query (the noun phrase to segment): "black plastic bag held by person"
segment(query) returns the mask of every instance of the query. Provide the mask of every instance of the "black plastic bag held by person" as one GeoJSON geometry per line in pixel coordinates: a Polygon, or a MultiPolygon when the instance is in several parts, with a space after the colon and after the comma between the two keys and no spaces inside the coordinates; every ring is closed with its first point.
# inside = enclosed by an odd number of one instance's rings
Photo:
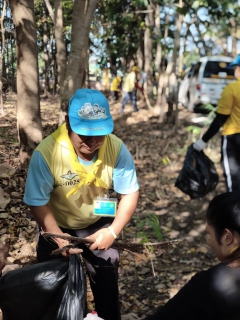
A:
{"type": "Polygon", "coordinates": [[[216,187],[219,179],[218,174],[214,165],[212,161],[207,157],[203,151],[197,152],[193,147],[192,143],[188,148],[184,162],[183,166],[175,183],[175,186],[183,192],[191,197],[191,199],[202,198],[216,187]]]}
{"type": "Polygon", "coordinates": [[[63,258],[24,267],[10,272],[0,279],[0,307],[3,313],[3,320],[82,320],[84,315],[85,301],[85,277],[81,261],[78,255],[73,255],[68,258],[63,258]]]}

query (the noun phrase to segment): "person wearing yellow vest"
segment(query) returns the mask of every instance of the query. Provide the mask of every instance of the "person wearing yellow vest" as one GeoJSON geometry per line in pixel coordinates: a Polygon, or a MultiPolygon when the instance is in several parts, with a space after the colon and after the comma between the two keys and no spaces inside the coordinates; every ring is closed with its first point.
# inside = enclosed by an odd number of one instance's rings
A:
{"type": "MultiPolygon", "coordinates": [[[[137,205],[139,194],[139,186],[132,156],[122,141],[112,133],[114,126],[113,120],[110,113],[108,100],[100,91],[89,89],[78,89],[70,100],[68,114],[65,119],[65,123],[38,145],[31,158],[27,178],[24,197],[24,202],[30,206],[31,212],[41,230],[57,234],[68,234],[82,238],[87,237],[94,241],[90,248],[94,254],[96,259],[103,259],[113,266],[99,276],[97,269],[86,263],[92,290],[94,297],[95,306],[99,316],[106,320],[121,319],[118,296],[117,271],[119,260],[119,252],[111,247],[114,241],[132,217],[137,205]],[[112,188],[122,196],[118,206],[115,200],[108,197],[108,191],[112,188]]],[[[53,242],[46,241],[40,233],[37,248],[37,262],[42,262],[57,258],[60,256],[51,255],[52,251],[67,245],[69,241],[58,238],[53,242]]],[[[61,255],[68,256],[82,251],[81,249],[71,249],[61,255]]],[[[86,248],[83,248],[82,257],[87,259],[84,255],[86,248]]]]}
{"type": "Polygon", "coordinates": [[[121,71],[120,73],[118,70],[117,75],[115,75],[113,79],[110,87],[111,95],[112,99],[117,101],[119,98],[119,94],[121,86],[122,80],[122,76],[121,71]]]}
{"type": "Polygon", "coordinates": [[[221,159],[222,166],[227,188],[227,191],[231,192],[240,191],[240,55],[238,55],[235,61],[229,65],[234,66],[234,75],[237,81],[226,86],[223,91],[220,99],[218,102],[218,106],[216,116],[207,131],[202,138],[196,141],[193,145],[194,149],[200,152],[200,151],[204,149],[207,143],[219,130],[222,126],[221,159]]]}
{"type": "Polygon", "coordinates": [[[138,85],[138,81],[137,76],[139,74],[140,70],[137,66],[133,66],[131,72],[129,72],[123,82],[123,96],[122,107],[121,111],[123,114],[126,103],[127,105],[128,100],[131,100],[134,110],[134,112],[138,112],[137,103],[136,91],[137,89],[143,92],[143,88],[138,85]]]}

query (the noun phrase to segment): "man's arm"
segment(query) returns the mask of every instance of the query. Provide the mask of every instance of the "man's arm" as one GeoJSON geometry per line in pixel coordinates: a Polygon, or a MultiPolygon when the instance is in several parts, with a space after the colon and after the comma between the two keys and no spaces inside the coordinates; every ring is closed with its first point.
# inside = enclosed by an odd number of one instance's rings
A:
{"type": "Polygon", "coordinates": [[[135,193],[125,195],[121,195],[121,199],[119,205],[116,216],[111,226],[113,229],[116,235],[119,235],[125,226],[131,219],[134,213],[137,206],[139,195],[139,191],[133,192],[135,193]]]}
{"type": "MultiPolygon", "coordinates": [[[[55,218],[48,205],[43,205],[45,206],[30,206],[31,213],[36,221],[39,227],[45,232],[47,232],[57,234],[64,234],[57,224],[55,218]]],[[[52,239],[57,243],[58,247],[61,248],[68,245],[69,241],[64,239],[58,238],[56,238],[52,239]]],[[[80,249],[70,249],[61,253],[64,256],[68,256],[72,254],[77,254],[83,251],[80,249]]]]}
{"type": "Polygon", "coordinates": [[[57,224],[55,218],[48,205],[43,205],[45,206],[30,206],[30,209],[32,214],[38,225],[44,232],[48,232],[52,233],[61,234],[63,233],[57,224]]]}
{"type": "Polygon", "coordinates": [[[115,166],[113,176],[113,180],[114,190],[119,194],[121,194],[121,199],[117,211],[116,216],[111,226],[113,233],[107,228],[102,229],[90,236],[94,240],[96,240],[90,248],[93,250],[97,248],[102,249],[108,249],[112,244],[114,240],[114,234],[117,236],[123,229],[128,222],[129,222],[133,215],[137,205],[139,194],[139,185],[137,179],[136,172],[133,159],[129,151],[122,142],[121,148],[118,159],[115,166]]]}
{"type": "Polygon", "coordinates": [[[137,80],[135,83],[135,88],[139,90],[143,93],[143,87],[140,87],[137,80]]]}
{"type": "Polygon", "coordinates": [[[216,116],[206,133],[204,134],[202,138],[198,139],[193,145],[193,148],[198,151],[200,151],[204,149],[207,143],[219,130],[227,120],[229,117],[231,113],[231,111],[233,107],[234,96],[231,85],[229,85],[224,88],[221,97],[218,102],[218,106],[216,116]]]}

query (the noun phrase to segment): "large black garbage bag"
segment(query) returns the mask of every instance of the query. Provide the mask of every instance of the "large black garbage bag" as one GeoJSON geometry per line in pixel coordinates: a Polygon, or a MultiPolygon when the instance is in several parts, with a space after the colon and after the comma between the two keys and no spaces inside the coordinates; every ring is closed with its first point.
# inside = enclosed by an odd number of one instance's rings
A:
{"type": "Polygon", "coordinates": [[[94,297],[95,307],[100,318],[117,320],[121,319],[119,300],[118,284],[117,281],[118,275],[117,266],[112,263],[110,258],[106,260],[95,255],[85,244],[81,243],[76,246],[84,251],[81,254],[87,263],[91,265],[95,272],[91,273],[91,277],[92,281],[90,283],[91,287],[94,297]],[[104,299],[100,298],[103,293],[103,287],[104,289],[104,299]]]}
{"type": "Polygon", "coordinates": [[[216,187],[218,183],[219,177],[215,167],[212,161],[207,157],[203,151],[197,152],[193,147],[192,143],[188,148],[184,162],[183,166],[175,183],[175,186],[183,192],[191,197],[191,199],[202,198],[216,187]]]}
{"type": "Polygon", "coordinates": [[[85,277],[81,261],[78,255],[73,255],[68,258],[61,258],[11,271],[0,279],[0,307],[3,313],[3,320],[82,320],[83,318],[86,298],[85,293],[86,286],[85,283],[85,277]]]}

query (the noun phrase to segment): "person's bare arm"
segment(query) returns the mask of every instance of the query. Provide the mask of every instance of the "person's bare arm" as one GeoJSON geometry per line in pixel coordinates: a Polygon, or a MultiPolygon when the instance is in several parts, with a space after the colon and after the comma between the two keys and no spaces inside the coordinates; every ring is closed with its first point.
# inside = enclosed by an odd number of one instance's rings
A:
{"type": "MultiPolygon", "coordinates": [[[[111,226],[115,234],[118,235],[123,229],[128,222],[129,222],[133,215],[137,206],[139,194],[139,191],[134,192],[134,193],[126,195],[122,195],[118,208],[116,216],[111,226]]],[[[90,247],[91,250],[100,249],[108,249],[112,244],[115,239],[114,238],[112,234],[108,228],[103,228],[98,231],[87,238],[89,238],[95,240],[95,241],[90,247]]]]}
{"type": "Polygon", "coordinates": [[[53,214],[48,205],[43,205],[45,206],[30,206],[30,209],[32,214],[40,228],[45,232],[49,232],[59,234],[63,234],[63,233],[57,224],[57,223],[53,214]]]}
{"type": "MultiPolygon", "coordinates": [[[[48,205],[43,205],[45,206],[30,206],[30,210],[38,225],[44,232],[47,232],[57,234],[64,234],[58,225],[53,214],[48,205]]],[[[55,238],[53,239],[57,244],[58,245],[60,249],[61,248],[69,244],[69,241],[64,239],[59,238],[55,238]]],[[[82,252],[82,250],[80,249],[70,249],[67,251],[62,253],[63,256],[67,256],[70,254],[76,254],[82,252]]]]}

